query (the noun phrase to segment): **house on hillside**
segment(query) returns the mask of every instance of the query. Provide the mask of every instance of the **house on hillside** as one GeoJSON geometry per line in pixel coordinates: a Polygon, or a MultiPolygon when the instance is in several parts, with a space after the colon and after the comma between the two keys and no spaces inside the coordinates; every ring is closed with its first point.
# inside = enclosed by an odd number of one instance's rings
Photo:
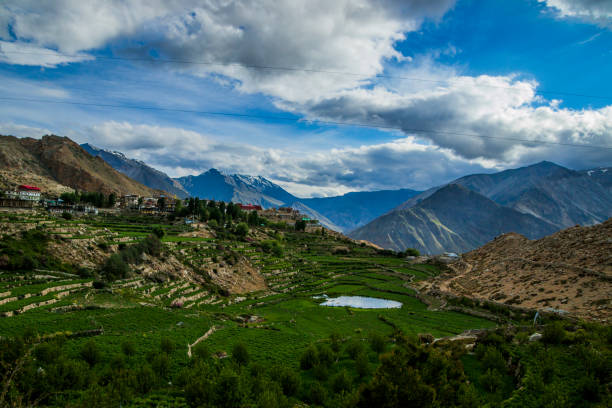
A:
{"type": "Polygon", "coordinates": [[[125,195],[120,198],[120,207],[126,209],[137,209],[139,205],[139,197],[140,196],[131,194],[132,195],[125,195]]]}
{"type": "Polygon", "coordinates": [[[36,202],[41,200],[41,189],[38,187],[27,185],[19,185],[17,190],[19,197],[19,199],[24,200],[32,201],[36,202]]]}
{"type": "Polygon", "coordinates": [[[0,190],[0,207],[19,208],[31,208],[41,200],[41,191],[38,187],[27,185],[20,185],[14,190],[9,190],[2,192],[0,190]]]}
{"type": "Polygon", "coordinates": [[[261,211],[263,210],[261,206],[262,205],[244,204],[238,204],[239,207],[244,211],[261,211]]]}

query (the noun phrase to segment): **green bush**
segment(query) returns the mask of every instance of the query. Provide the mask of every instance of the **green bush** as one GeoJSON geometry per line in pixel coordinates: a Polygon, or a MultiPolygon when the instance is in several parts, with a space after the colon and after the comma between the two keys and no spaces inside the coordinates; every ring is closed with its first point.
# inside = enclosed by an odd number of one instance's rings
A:
{"type": "Polygon", "coordinates": [[[237,364],[242,366],[247,364],[249,360],[249,354],[247,348],[245,344],[241,342],[234,344],[232,351],[232,358],[237,364]]]}
{"type": "Polygon", "coordinates": [[[317,348],[311,344],[302,354],[300,361],[300,368],[303,370],[309,370],[315,366],[319,365],[319,358],[317,348]]]}
{"type": "Polygon", "coordinates": [[[89,340],[82,348],[80,351],[80,355],[82,359],[92,367],[101,361],[102,355],[97,345],[93,340],[89,340]]]}
{"type": "Polygon", "coordinates": [[[371,345],[372,350],[379,354],[384,351],[385,347],[385,338],[381,335],[380,334],[375,332],[376,333],[371,333],[369,337],[370,347],[371,345]]]}

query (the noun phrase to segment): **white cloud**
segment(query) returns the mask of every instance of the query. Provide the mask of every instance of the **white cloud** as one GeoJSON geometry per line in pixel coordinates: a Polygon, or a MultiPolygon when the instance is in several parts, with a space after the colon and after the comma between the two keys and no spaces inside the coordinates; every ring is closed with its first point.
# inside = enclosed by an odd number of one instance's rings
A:
{"type": "Polygon", "coordinates": [[[79,142],[88,142],[103,148],[121,151],[129,157],[138,159],[175,177],[199,173],[213,167],[229,172],[264,176],[287,188],[291,192],[299,196],[344,194],[349,191],[405,187],[424,188],[451,180],[468,172],[482,171],[493,166],[485,161],[462,159],[448,150],[421,144],[414,138],[410,137],[391,142],[354,148],[335,149],[324,151],[296,151],[289,148],[278,149],[262,148],[251,145],[213,142],[215,137],[177,128],[144,125],[110,121],[92,127],[85,134],[72,136],[79,142]]]}
{"type": "Polygon", "coordinates": [[[24,125],[8,122],[6,123],[0,123],[0,135],[7,135],[19,137],[41,138],[44,134],[51,134],[52,132],[47,129],[43,128],[36,127],[24,125]]]}
{"type": "Polygon", "coordinates": [[[541,2],[546,3],[547,6],[555,9],[561,17],[569,17],[578,18],[595,23],[602,26],[607,26],[612,28],[612,2],[608,0],[538,0],[541,2]]]}
{"type": "Polygon", "coordinates": [[[0,41],[0,62],[5,62],[16,65],[24,65],[46,67],[55,67],[58,65],[84,61],[94,59],[92,57],[82,53],[76,54],[72,56],[68,56],[49,49],[24,43],[0,41]]]}

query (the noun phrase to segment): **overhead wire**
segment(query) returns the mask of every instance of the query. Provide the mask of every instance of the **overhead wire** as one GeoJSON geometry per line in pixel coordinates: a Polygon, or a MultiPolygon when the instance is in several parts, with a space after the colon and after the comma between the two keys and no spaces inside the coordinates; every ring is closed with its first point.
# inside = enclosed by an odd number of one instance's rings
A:
{"type": "MultiPolygon", "coordinates": [[[[77,58],[90,57],[101,60],[122,61],[154,63],[201,65],[208,66],[240,67],[246,69],[272,71],[301,72],[360,77],[367,79],[378,78],[442,84],[449,84],[450,80],[438,80],[434,79],[384,74],[377,74],[373,75],[346,71],[342,71],[308,68],[248,64],[237,62],[219,62],[182,59],[142,57],[124,57],[81,54],[50,53],[0,50],[1,54],[28,55],[47,56],[71,58],[77,58]]],[[[612,96],[606,95],[597,95],[555,90],[534,90],[534,94],[544,94],[608,100],[612,100],[612,96]]],[[[513,91],[523,91],[512,87],[483,84],[478,84],[475,86],[484,88],[503,89],[513,91]]],[[[461,77],[457,77],[453,79],[462,81],[461,77]]]]}
{"type": "Polygon", "coordinates": [[[117,109],[131,109],[153,111],[163,111],[196,114],[212,116],[234,117],[252,119],[261,119],[283,121],[298,123],[311,123],[323,125],[338,126],[346,126],[377,129],[396,130],[406,133],[416,133],[449,135],[471,137],[487,139],[512,141],[530,144],[553,145],[571,147],[605,149],[612,150],[612,146],[570,143],[509,137],[495,136],[472,133],[429,129],[413,128],[372,123],[338,121],[334,121],[314,119],[304,119],[284,116],[229,112],[163,107],[155,106],[131,105],[125,105],[79,101],[55,100],[47,100],[41,99],[0,96],[0,100],[55,104],[73,105],[117,109]]]}

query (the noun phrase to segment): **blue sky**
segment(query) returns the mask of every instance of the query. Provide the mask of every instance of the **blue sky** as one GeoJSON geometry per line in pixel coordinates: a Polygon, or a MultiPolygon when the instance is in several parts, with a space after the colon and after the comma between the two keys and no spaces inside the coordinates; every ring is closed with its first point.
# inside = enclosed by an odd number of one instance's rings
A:
{"type": "Polygon", "coordinates": [[[406,1],[394,0],[282,1],[262,0],[256,3],[241,1],[94,1],[60,0],[42,5],[35,0],[9,0],[0,6],[0,133],[34,137],[47,133],[66,135],[77,141],[124,152],[174,176],[200,173],[211,167],[267,177],[299,196],[334,195],[351,191],[409,187],[424,190],[468,173],[496,171],[548,159],[575,169],[611,165],[612,149],[562,146],[558,144],[612,146],[612,3],[599,0],[457,0],[406,1]],[[334,125],[328,122],[368,124],[374,127],[334,125]]]}

